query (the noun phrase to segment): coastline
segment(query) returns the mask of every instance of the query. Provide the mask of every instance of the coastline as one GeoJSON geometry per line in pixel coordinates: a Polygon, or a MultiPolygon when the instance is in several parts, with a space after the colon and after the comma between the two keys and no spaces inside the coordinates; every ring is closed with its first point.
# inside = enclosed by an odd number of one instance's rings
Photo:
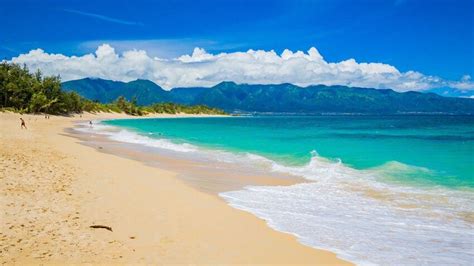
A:
{"type": "MultiPolygon", "coordinates": [[[[12,263],[221,263],[316,264],[349,264],[328,251],[314,249],[298,243],[294,236],[275,231],[269,228],[264,221],[246,212],[232,208],[216,196],[199,190],[178,178],[178,173],[108,153],[79,143],[78,139],[69,136],[63,131],[74,123],[81,120],[124,118],[138,118],[122,114],[85,114],[81,117],[52,117],[48,121],[41,116],[23,115],[29,130],[19,130],[19,114],[0,113],[1,170],[0,177],[2,193],[1,203],[2,207],[1,254],[2,262],[12,263]],[[95,224],[111,226],[114,232],[88,227],[95,224]]],[[[170,115],[152,117],[183,117],[170,115]]]]}

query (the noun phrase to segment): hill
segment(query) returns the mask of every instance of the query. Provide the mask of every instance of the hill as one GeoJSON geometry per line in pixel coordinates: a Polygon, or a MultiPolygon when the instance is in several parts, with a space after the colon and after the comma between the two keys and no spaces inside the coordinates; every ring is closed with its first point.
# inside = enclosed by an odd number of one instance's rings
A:
{"type": "Polygon", "coordinates": [[[228,111],[260,112],[299,113],[355,113],[378,114],[421,113],[474,114],[474,99],[443,97],[433,93],[407,92],[402,93],[387,89],[378,89],[317,85],[305,87],[301,87],[291,84],[263,85],[237,84],[233,82],[222,82],[210,88],[197,87],[191,88],[176,88],[169,91],[164,90],[153,82],[146,80],[138,80],[127,83],[107,80],[87,78],[63,83],[63,89],[75,91],[84,97],[103,102],[111,102],[121,95],[130,100],[135,96],[138,103],[143,105],[154,103],[169,102],[194,105],[201,104],[222,109],[228,111]]]}
{"type": "Polygon", "coordinates": [[[143,105],[147,105],[158,102],[163,102],[163,99],[168,95],[166,91],[156,84],[148,80],[136,80],[127,83],[116,81],[94,78],[84,78],[84,79],[62,82],[62,88],[67,91],[75,91],[80,95],[88,99],[98,101],[102,103],[110,103],[116,100],[120,96],[124,96],[127,100],[132,100],[133,96],[137,98],[137,102],[143,105]]]}

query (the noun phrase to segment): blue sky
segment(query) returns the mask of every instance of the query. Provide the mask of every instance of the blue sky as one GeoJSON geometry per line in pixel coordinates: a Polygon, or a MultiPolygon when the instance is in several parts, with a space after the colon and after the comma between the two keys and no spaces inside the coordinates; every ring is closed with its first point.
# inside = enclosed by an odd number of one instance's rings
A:
{"type": "Polygon", "coordinates": [[[101,43],[109,43],[119,52],[131,49],[145,49],[149,55],[169,58],[191,52],[196,45],[211,53],[243,51],[250,49],[274,50],[279,54],[285,49],[306,51],[314,45],[327,61],[333,62],[353,58],[360,62],[382,62],[394,66],[401,71],[415,70],[427,75],[436,76],[451,80],[458,80],[466,74],[474,77],[473,50],[473,0],[363,0],[348,1],[336,0],[274,1],[189,1],[179,0],[157,1],[145,0],[123,1],[99,1],[77,0],[62,1],[44,0],[0,0],[0,57],[8,59],[36,48],[41,48],[49,53],[61,53],[67,55],[79,55],[94,52],[101,43]]]}

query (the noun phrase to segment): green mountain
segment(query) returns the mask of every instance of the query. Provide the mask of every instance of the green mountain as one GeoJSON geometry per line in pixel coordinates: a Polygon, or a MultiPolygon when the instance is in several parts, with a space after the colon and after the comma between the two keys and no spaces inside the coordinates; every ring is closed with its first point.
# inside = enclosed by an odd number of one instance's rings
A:
{"type": "Polygon", "coordinates": [[[196,87],[192,88],[175,88],[167,92],[151,81],[139,80],[126,83],[99,79],[82,79],[63,83],[63,88],[75,91],[87,98],[104,102],[111,102],[121,95],[129,99],[136,97],[138,104],[149,104],[157,102],[170,102],[195,105],[200,104],[223,109],[227,111],[289,113],[357,113],[380,114],[413,113],[437,113],[474,114],[474,99],[442,97],[433,93],[407,92],[401,93],[388,89],[354,88],[355,87],[317,85],[306,87],[301,87],[291,84],[263,85],[237,84],[233,82],[222,82],[211,88],[196,87]]]}
{"type": "Polygon", "coordinates": [[[84,79],[68,81],[62,83],[62,88],[67,91],[74,91],[86,98],[104,103],[109,103],[115,101],[120,96],[124,96],[126,99],[131,100],[136,97],[138,103],[142,105],[148,105],[157,102],[163,102],[168,93],[159,86],[151,81],[147,80],[137,80],[125,83],[125,82],[107,80],[95,78],[84,78],[84,79]]]}

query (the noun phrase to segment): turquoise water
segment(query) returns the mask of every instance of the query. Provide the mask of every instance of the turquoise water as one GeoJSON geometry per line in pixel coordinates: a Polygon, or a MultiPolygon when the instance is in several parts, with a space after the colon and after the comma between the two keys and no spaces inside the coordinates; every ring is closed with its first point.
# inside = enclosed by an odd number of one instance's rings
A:
{"type": "Polygon", "coordinates": [[[288,186],[249,186],[237,191],[229,191],[218,194],[231,206],[251,213],[263,219],[274,229],[295,235],[302,244],[333,251],[343,258],[362,265],[471,265],[474,260],[474,117],[467,116],[262,116],[258,117],[139,119],[103,121],[92,128],[85,126],[81,131],[106,135],[113,140],[145,146],[151,151],[185,159],[197,159],[201,167],[220,167],[229,163],[245,170],[302,177],[311,181],[288,186]]]}
{"type": "Polygon", "coordinates": [[[295,166],[307,164],[310,160],[312,151],[316,151],[319,156],[333,160],[340,160],[346,165],[356,169],[372,169],[379,170],[379,178],[389,182],[403,182],[418,185],[440,185],[450,187],[474,187],[474,117],[469,116],[262,116],[256,117],[205,118],[113,120],[105,122],[106,124],[124,127],[146,134],[152,133],[154,137],[169,139],[176,143],[188,143],[215,149],[222,149],[237,152],[247,152],[260,155],[285,165],[295,166]]]}

